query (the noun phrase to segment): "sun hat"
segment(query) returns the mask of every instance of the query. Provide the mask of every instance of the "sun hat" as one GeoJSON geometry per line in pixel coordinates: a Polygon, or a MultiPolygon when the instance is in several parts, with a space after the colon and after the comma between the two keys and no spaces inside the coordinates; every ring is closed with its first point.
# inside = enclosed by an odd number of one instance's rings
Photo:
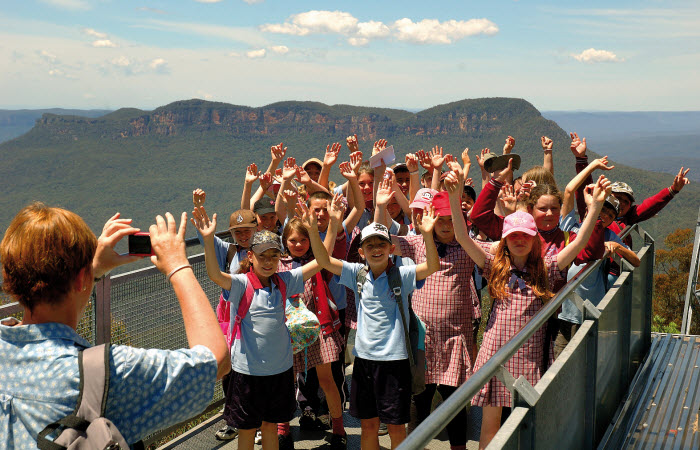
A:
{"type": "Polygon", "coordinates": [[[433,189],[427,188],[420,188],[417,192],[415,197],[413,201],[409,206],[410,208],[425,209],[425,207],[431,204],[434,196],[439,192],[433,189]]]}
{"type": "Polygon", "coordinates": [[[392,242],[387,228],[385,225],[375,222],[366,226],[362,231],[360,241],[360,246],[368,239],[375,236],[380,238],[390,243],[392,242]]]}
{"type": "Polygon", "coordinates": [[[271,249],[275,249],[282,252],[282,248],[280,238],[277,234],[267,230],[263,230],[255,233],[252,240],[251,247],[252,251],[257,254],[261,254],[267,250],[271,249]]]}
{"type": "Polygon", "coordinates": [[[634,195],[634,193],[632,189],[627,183],[621,182],[615,182],[611,185],[611,189],[613,193],[619,193],[626,194],[631,198],[632,202],[635,202],[634,195]]]}
{"type": "Polygon", "coordinates": [[[506,237],[512,233],[517,232],[523,232],[531,236],[537,235],[537,227],[534,219],[532,215],[523,211],[518,211],[509,215],[504,218],[502,238],[506,237]]]}
{"type": "Polygon", "coordinates": [[[318,158],[313,157],[305,161],[301,167],[305,170],[306,170],[307,165],[312,164],[316,164],[321,168],[323,168],[323,161],[318,158]]]}
{"type": "Polygon", "coordinates": [[[229,228],[234,229],[248,227],[257,227],[257,219],[255,215],[252,210],[246,209],[239,209],[233,213],[230,217],[229,228]]]}
{"type": "Polygon", "coordinates": [[[521,161],[520,155],[514,153],[503,155],[497,155],[489,151],[484,157],[484,169],[489,173],[491,173],[505,169],[508,165],[509,160],[512,159],[512,169],[517,171],[520,167],[521,161]]]}

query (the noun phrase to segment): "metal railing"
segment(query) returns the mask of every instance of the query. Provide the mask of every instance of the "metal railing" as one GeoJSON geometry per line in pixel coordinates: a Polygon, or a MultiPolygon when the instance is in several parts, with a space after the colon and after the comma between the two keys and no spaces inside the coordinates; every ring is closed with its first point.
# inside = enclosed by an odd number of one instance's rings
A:
{"type": "Polygon", "coordinates": [[[683,319],[681,329],[681,333],[685,334],[689,334],[690,332],[692,317],[692,303],[700,301],[700,290],[697,289],[697,282],[700,269],[700,209],[699,207],[698,217],[695,230],[694,243],[685,298],[683,319]]]}
{"type": "MultiPolygon", "coordinates": [[[[80,321],[76,331],[93,345],[105,343],[128,345],[141,348],[153,348],[174,350],[188,347],[184,326],[179,303],[171,286],[166,279],[154,266],[106,277],[96,284],[94,293],[84,316],[80,321]]],[[[188,257],[196,277],[204,290],[213,308],[217,307],[221,289],[208,278],[203,254],[196,254],[188,257]]],[[[23,309],[17,302],[0,306],[0,319],[10,316],[21,317],[23,309]]],[[[143,440],[146,446],[158,440],[192,420],[161,430],[143,440]]],[[[223,394],[220,382],[217,382],[212,400],[204,413],[220,407],[223,403],[223,394]]],[[[185,240],[188,249],[200,244],[197,238],[185,240]]],[[[230,233],[228,231],[216,234],[223,239],[230,238],[230,233]]]]}
{"type": "Polygon", "coordinates": [[[423,448],[465,407],[484,385],[495,376],[504,381],[513,398],[512,412],[490,444],[489,448],[593,448],[602,438],[651,344],[651,317],[654,258],[654,240],[636,224],[623,230],[622,239],[635,229],[645,241],[638,253],[641,263],[637,269],[622,260],[622,273],[597,307],[579,297],[575,291],[582,281],[599,268],[603,260],[590,263],[583,269],[517,333],[407,437],[398,449],[423,448]],[[564,351],[534,387],[522,376],[516,380],[505,368],[505,364],[531,336],[545,324],[567,298],[572,298],[583,313],[583,323],[564,351]]]}

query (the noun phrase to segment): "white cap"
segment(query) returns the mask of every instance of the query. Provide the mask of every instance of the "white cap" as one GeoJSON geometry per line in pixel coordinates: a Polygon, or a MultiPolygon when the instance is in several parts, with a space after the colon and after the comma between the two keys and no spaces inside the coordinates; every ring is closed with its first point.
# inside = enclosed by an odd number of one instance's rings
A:
{"type": "Polygon", "coordinates": [[[392,242],[387,228],[385,225],[375,222],[368,225],[363,229],[361,234],[360,245],[361,245],[369,238],[375,236],[380,238],[390,243],[392,242]]]}

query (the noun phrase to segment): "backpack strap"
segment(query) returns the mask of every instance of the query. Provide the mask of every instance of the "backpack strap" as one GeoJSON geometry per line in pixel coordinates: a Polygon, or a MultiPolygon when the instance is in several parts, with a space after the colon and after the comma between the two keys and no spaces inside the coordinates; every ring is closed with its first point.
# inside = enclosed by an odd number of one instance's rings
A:
{"type": "Polygon", "coordinates": [[[565,239],[565,246],[568,246],[570,242],[570,233],[568,231],[564,231],[565,239]]]}
{"type": "Polygon", "coordinates": [[[357,300],[361,300],[363,287],[367,279],[368,273],[368,267],[365,265],[360,268],[356,276],[357,288],[357,300]]]}
{"type": "Polygon", "coordinates": [[[235,256],[239,251],[239,247],[238,244],[234,243],[230,244],[227,251],[226,264],[224,271],[224,272],[228,273],[230,270],[230,265],[232,262],[235,256]]]}
{"type": "Polygon", "coordinates": [[[409,325],[404,310],[401,289],[401,280],[399,268],[393,264],[389,269],[388,274],[388,278],[389,286],[396,302],[397,302],[400,311],[404,333],[405,344],[408,356],[409,362],[411,366],[415,365],[413,354],[411,347],[409,332],[409,325]]]}
{"type": "MultiPolygon", "coordinates": [[[[242,298],[237,311],[231,333],[234,339],[240,339],[241,322],[248,312],[250,308],[254,294],[254,289],[261,289],[262,285],[252,269],[246,275],[248,280],[245,291],[242,298]]],[[[284,321],[286,322],[285,306],[286,296],[286,286],[278,274],[273,274],[271,277],[271,281],[275,284],[281,293],[283,306],[282,307],[282,313],[284,321]]]]}

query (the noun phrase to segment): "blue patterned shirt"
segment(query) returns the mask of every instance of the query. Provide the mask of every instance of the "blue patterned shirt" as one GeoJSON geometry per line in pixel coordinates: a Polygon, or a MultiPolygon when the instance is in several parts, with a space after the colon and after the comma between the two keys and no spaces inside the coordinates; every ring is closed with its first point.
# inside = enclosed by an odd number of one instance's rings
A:
{"type": "MultiPolygon", "coordinates": [[[[72,413],[75,409],[79,390],[78,351],[91,345],[71,328],[63,324],[53,323],[7,326],[13,324],[11,319],[0,324],[0,448],[36,448],[36,436],[48,425],[72,413]]],[[[129,443],[134,443],[159,429],[178,423],[202,411],[212,400],[218,365],[212,352],[203,346],[182,350],[141,349],[116,345],[111,347],[110,370],[110,385],[105,416],[111,420],[129,443]]]]}

